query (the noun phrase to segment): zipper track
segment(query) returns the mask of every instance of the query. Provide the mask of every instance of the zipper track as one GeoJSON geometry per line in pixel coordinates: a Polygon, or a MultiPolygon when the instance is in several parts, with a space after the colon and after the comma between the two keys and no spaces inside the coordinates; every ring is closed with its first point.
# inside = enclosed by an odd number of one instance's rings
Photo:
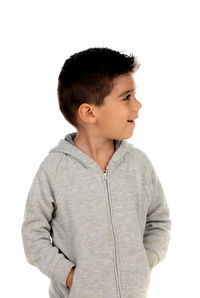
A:
{"type": "Polygon", "coordinates": [[[114,245],[115,251],[114,249],[115,257],[115,266],[117,278],[117,289],[119,296],[119,298],[122,298],[119,285],[119,281],[118,270],[117,261],[116,244],[116,239],[113,226],[111,211],[111,207],[110,203],[108,187],[108,168],[107,166],[106,173],[107,174],[103,174],[105,182],[106,182],[106,186],[108,198],[109,206],[109,210],[111,222],[112,231],[114,239],[114,245]]]}

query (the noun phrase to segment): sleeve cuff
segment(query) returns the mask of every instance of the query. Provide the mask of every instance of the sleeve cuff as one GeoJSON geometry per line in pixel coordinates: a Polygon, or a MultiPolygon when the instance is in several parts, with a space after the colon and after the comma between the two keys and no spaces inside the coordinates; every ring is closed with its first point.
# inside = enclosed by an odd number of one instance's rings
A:
{"type": "Polygon", "coordinates": [[[146,249],[146,252],[149,265],[150,269],[150,270],[158,264],[159,260],[157,255],[154,251],[150,249],[146,249]]]}

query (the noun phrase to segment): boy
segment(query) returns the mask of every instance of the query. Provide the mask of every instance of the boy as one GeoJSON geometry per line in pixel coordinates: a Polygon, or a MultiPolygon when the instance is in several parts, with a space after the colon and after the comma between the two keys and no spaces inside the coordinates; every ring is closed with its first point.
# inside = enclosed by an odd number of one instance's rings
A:
{"type": "Polygon", "coordinates": [[[60,109],[66,120],[76,128],[77,132],[70,133],[60,140],[57,146],[51,149],[41,163],[32,183],[27,199],[22,227],[22,235],[25,254],[28,262],[36,267],[50,278],[49,297],[54,298],[66,297],[75,298],[145,298],[149,286],[151,269],[165,258],[170,238],[171,221],[169,217],[169,210],[162,186],[150,160],[144,152],[125,140],[131,137],[135,128],[135,119],[139,117],[138,112],[142,105],[135,97],[135,83],[132,74],[138,69],[139,65],[133,55],[129,56],[107,48],[91,48],[72,55],[65,62],[60,73],[58,83],[58,97],[60,109]]]}

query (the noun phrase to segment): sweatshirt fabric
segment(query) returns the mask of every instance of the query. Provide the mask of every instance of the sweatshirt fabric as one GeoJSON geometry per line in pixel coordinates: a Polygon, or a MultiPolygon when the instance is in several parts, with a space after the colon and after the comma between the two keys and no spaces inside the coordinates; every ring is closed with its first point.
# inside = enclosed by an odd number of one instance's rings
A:
{"type": "Polygon", "coordinates": [[[156,172],[149,158],[144,152],[125,140],[113,140],[115,147],[115,151],[108,163],[105,174],[99,164],[78,148],[72,140],[78,132],[71,132],[59,141],[57,145],[49,151],[41,162],[35,175],[27,197],[21,231],[24,250],[27,262],[35,266],[44,274],[50,278],[49,293],[49,298],[146,298],[150,282],[151,269],[164,259],[166,255],[170,238],[171,221],[169,217],[169,209],[164,192],[156,172]],[[72,266],[75,266],[72,286],[70,291],[65,283],[72,266]]]}

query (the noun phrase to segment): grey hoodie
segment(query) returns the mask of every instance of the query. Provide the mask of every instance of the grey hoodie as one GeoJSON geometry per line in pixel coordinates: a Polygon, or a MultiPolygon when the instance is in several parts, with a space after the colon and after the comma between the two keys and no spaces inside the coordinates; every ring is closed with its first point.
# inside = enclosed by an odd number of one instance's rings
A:
{"type": "Polygon", "coordinates": [[[108,164],[106,174],[101,170],[99,164],[78,148],[73,141],[77,133],[73,132],[61,139],[56,147],[50,150],[39,166],[34,178],[27,198],[22,226],[21,228],[24,250],[27,262],[35,266],[43,273],[50,278],[49,298],[145,298],[150,284],[150,274],[153,267],[163,260],[166,254],[170,238],[171,222],[169,218],[169,208],[159,179],[151,162],[145,153],[125,140],[113,140],[115,147],[115,151],[108,164]],[[73,266],[75,266],[72,286],[70,292],[65,282],[70,271],[73,266]]]}

